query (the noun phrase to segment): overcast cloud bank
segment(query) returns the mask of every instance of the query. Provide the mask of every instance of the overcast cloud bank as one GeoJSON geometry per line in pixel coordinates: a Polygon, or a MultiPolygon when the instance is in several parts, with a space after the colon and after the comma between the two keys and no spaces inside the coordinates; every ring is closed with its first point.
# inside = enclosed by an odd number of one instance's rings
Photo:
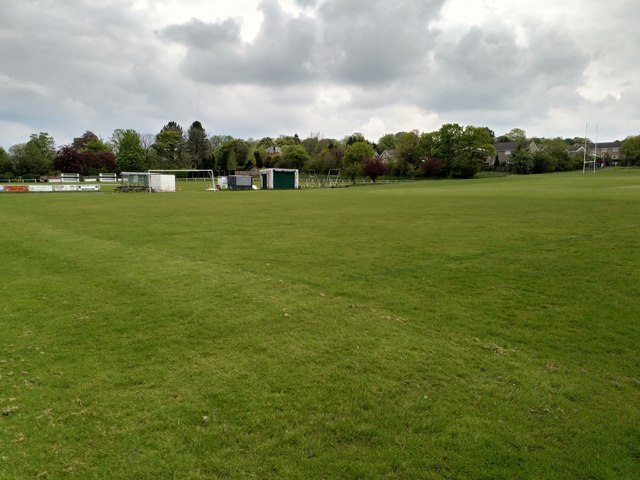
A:
{"type": "Polygon", "coordinates": [[[214,1],[28,1],[5,3],[0,8],[0,145],[6,147],[26,141],[31,133],[47,131],[62,145],[88,129],[108,139],[115,127],[155,133],[170,119],[185,125],[199,119],[210,134],[228,134],[243,138],[319,132],[325,137],[340,137],[359,130],[373,141],[385,133],[413,129],[432,131],[449,122],[488,126],[499,135],[517,126],[534,136],[582,136],[585,123],[599,124],[599,138],[613,140],[640,133],[640,112],[637,53],[640,33],[635,24],[640,15],[640,5],[630,0],[606,3],[593,0],[569,2],[540,1],[532,2],[441,0],[370,1],[290,0],[237,1],[231,5],[214,1]]]}

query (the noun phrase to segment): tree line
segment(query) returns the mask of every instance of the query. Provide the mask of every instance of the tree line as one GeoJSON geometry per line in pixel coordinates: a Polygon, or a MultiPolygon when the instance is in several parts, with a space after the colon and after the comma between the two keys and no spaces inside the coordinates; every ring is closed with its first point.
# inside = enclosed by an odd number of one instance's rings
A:
{"type": "MultiPolygon", "coordinates": [[[[428,132],[410,131],[385,134],[375,142],[368,140],[360,133],[354,133],[341,139],[323,138],[317,133],[300,140],[297,134],[257,139],[239,139],[228,135],[208,135],[199,121],[194,121],[186,131],[176,122],[170,121],[156,134],[141,134],[132,129],[116,129],[109,140],[103,140],[89,130],[69,144],[56,148],[54,139],[47,133],[32,134],[27,142],[12,146],[8,152],[0,147],[0,178],[35,178],[62,173],[79,173],[84,176],[102,173],[138,172],[150,169],[212,169],[218,174],[272,167],[293,168],[322,174],[339,168],[342,176],[354,179],[363,175],[375,180],[382,175],[401,177],[439,177],[470,178],[483,169],[507,170],[517,173],[540,173],[581,168],[583,159],[569,154],[570,145],[585,143],[583,138],[528,138],[523,130],[516,128],[497,138],[492,130],[486,127],[445,124],[437,131],[428,132]],[[495,143],[508,141],[519,144],[509,165],[500,165],[496,160],[495,143]],[[542,148],[532,153],[526,146],[533,140],[542,148]]],[[[623,162],[634,164],[640,160],[640,135],[627,137],[622,146],[623,162]]]]}

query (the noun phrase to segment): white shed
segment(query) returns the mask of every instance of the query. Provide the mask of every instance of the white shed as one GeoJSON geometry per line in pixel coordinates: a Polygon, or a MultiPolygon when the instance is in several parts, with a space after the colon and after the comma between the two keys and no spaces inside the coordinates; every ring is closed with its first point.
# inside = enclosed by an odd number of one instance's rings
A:
{"type": "Polygon", "coordinates": [[[299,189],[299,171],[296,169],[272,168],[260,170],[261,180],[261,188],[266,189],[299,189]]]}

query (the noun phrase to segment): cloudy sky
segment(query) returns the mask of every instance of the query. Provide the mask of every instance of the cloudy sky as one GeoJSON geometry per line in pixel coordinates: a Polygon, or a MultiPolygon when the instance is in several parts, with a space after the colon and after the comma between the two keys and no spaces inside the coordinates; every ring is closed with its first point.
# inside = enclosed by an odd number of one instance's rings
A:
{"type": "Polygon", "coordinates": [[[243,138],[299,134],[341,138],[356,131],[375,141],[384,133],[408,130],[433,131],[445,123],[489,126],[498,136],[517,126],[532,136],[583,136],[587,122],[592,140],[598,123],[598,140],[609,141],[640,133],[640,3],[636,0],[394,0],[0,0],[0,147],[25,142],[31,133],[46,131],[62,146],[89,129],[107,140],[115,128],[133,128],[142,133],[156,133],[171,119],[187,127],[199,119],[209,134],[227,134],[243,138]]]}

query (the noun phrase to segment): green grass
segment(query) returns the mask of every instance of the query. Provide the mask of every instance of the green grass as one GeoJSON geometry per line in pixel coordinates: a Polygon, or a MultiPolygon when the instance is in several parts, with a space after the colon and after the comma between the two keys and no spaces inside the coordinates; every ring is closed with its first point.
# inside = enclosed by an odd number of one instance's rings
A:
{"type": "Polygon", "coordinates": [[[57,478],[159,479],[262,478],[436,478],[489,479],[536,478],[631,479],[640,472],[640,246],[640,170],[616,169],[585,175],[578,173],[420,182],[339,189],[213,193],[194,183],[174,194],[0,194],[0,479],[57,478]]]}

